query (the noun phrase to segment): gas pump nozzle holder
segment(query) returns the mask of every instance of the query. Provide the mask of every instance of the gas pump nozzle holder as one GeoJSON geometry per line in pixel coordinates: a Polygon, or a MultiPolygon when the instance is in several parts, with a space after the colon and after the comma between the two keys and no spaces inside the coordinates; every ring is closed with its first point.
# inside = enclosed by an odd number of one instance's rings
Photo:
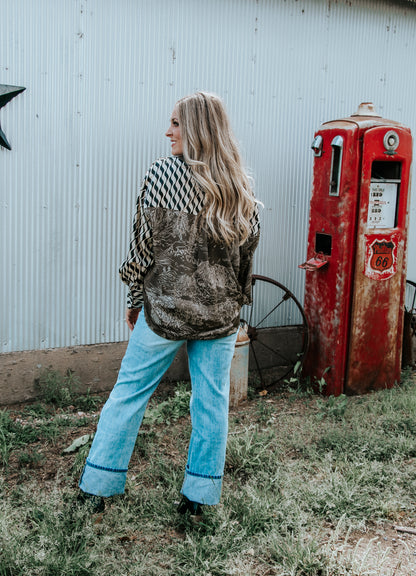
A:
{"type": "Polygon", "coordinates": [[[310,209],[307,260],[300,267],[306,270],[304,307],[310,329],[310,345],[304,364],[304,374],[319,381],[325,373],[326,394],[359,393],[391,387],[400,380],[404,298],[406,278],[406,263],[410,170],[412,158],[412,138],[410,129],[397,122],[385,119],[377,114],[372,103],[361,103],[356,113],[349,117],[324,123],[315,135],[312,147],[314,154],[313,182],[310,209]]]}
{"type": "Polygon", "coordinates": [[[328,260],[326,260],[324,255],[321,253],[317,254],[316,253],[313,257],[302,264],[298,265],[299,268],[304,269],[309,271],[313,271],[318,270],[322,268],[326,265],[328,264],[328,260]]]}

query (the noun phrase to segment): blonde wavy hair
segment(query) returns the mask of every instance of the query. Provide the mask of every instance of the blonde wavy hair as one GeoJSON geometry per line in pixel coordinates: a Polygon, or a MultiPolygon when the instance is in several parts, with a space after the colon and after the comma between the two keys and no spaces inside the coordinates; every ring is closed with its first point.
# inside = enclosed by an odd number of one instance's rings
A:
{"type": "Polygon", "coordinates": [[[222,101],[217,95],[204,92],[196,92],[179,100],[176,105],[181,133],[184,160],[190,167],[198,184],[205,193],[204,207],[201,214],[205,219],[210,234],[215,242],[224,242],[229,245],[236,241],[242,245],[250,233],[250,220],[256,203],[248,175],[243,165],[237,143],[232,131],[226,111],[222,101]]]}

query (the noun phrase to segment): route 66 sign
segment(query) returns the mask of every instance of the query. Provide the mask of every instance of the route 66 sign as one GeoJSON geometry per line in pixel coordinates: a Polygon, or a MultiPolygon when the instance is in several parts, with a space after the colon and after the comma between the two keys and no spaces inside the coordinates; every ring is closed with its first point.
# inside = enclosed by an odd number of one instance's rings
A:
{"type": "Polygon", "coordinates": [[[366,235],[366,256],[364,273],[367,277],[378,280],[385,280],[390,278],[397,272],[397,239],[393,236],[388,238],[377,235],[366,235]]]}

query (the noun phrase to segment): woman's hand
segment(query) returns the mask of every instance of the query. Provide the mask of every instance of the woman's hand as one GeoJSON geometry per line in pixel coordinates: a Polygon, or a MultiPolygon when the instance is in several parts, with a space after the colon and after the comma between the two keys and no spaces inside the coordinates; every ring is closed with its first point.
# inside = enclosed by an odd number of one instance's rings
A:
{"type": "Polygon", "coordinates": [[[128,326],[131,331],[133,330],[139,315],[141,308],[127,308],[126,310],[125,319],[128,326]]]}

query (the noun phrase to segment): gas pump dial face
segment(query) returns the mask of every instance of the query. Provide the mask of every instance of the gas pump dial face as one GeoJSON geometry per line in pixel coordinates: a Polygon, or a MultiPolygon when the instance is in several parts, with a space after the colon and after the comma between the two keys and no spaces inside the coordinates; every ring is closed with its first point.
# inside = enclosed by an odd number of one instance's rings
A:
{"type": "Polygon", "coordinates": [[[367,223],[368,228],[393,228],[395,225],[395,221],[397,197],[398,184],[390,182],[372,182],[370,188],[370,192],[367,223]]]}

